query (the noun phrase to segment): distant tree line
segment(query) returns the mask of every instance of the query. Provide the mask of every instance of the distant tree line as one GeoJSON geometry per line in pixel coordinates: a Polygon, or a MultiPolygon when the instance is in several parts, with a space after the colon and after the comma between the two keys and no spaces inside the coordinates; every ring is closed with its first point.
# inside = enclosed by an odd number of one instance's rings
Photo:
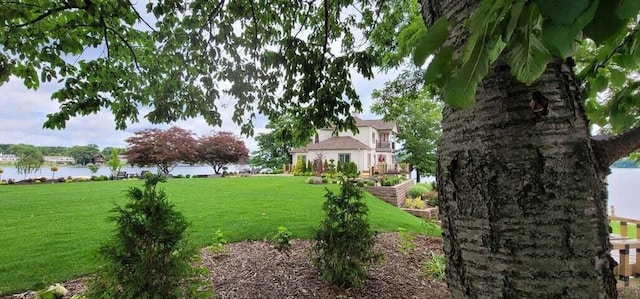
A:
{"type": "Polygon", "coordinates": [[[21,149],[26,146],[34,148],[40,156],[69,156],[75,159],[76,164],[86,165],[91,163],[91,158],[98,154],[102,154],[105,158],[111,155],[113,149],[117,149],[118,152],[124,152],[125,148],[110,147],[106,147],[101,150],[97,144],[91,144],[80,146],[78,145],[70,147],[56,146],[37,146],[22,144],[0,144],[0,153],[18,155],[21,149]]]}

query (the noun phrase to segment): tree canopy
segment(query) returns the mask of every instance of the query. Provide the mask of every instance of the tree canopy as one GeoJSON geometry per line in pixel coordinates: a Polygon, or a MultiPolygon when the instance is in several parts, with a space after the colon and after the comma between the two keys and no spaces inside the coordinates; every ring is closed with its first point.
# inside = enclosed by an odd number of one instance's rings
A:
{"type": "Polygon", "coordinates": [[[9,151],[15,153],[18,158],[15,164],[18,173],[24,174],[26,180],[27,175],[31,173],[37,172],[41,167],[44,161],[43,156],[40,150],[34,146],[30,145],[18,144],[20,145],[12,145],[9,149],[9,151]]]}
{"type": "Polygon", "coordinates": [[[128,144],[125,154],[129,163],[141,166],[156,166],[161,175],[168,176],[172,169],[179,163],[195,163],[199,161],[197,140],[193,137],[193,132],[174,126],[166,130],[151,129],[135,132],[135,135],[125,140],[128,144]]]}
{"type": "Polygon", "coordinates": [[[328,127],[335,124],[339,129],[356,128],[350,109],[362,110],[361,103],[350,81],[353,69],[366,78],[371,78],[376,58],[362,40],[389,7],[388,3],[309,1],[305,2],[277,1],[218,1],[198,0],[186,2],[171,0],[150,1],[143,7],[126,0],[68,1],[13,1],[5,3],[0,7],[3,28],[0,32],[0,80],[5,81],[12,75],[20,78],[27,87],[36,89],[42,82],[57,80],[64,86],[51,97],[60,103],[60,111],[48,115],[44,126],[48,128],[63,128],[70,117],[94,113],[101,109],[110,109],[114,115],[116,127],[120,129],[137,120],[142,111],[149,111],[144,117],[153,123],[163,123],[202,115],[209,124],[220,125],[221,119],[218,107],[225,105],[234,105],[233,121],[240,125],[243,133],[253,133],[253,119],[257,112],[270,116],[290,113],[304,133],[310,135],[315,127],[328,127]],[[220,98],[229,96],[233,99],[222,104],[220,98]]]}
{"type": "Polygon", "coordinates": [[[252,153],[250,163],[253,165],[270,168],[281,168],[283,164],[290,164],[292,157],[290,153],[291,150],[297,143],[290,133],[292,130],[292,122],[289,117],[282,116],[267,123],[266,128],[271,131],[265,133],[261,133],[254,137],[260,149],[252,153]]]}
{"type": "Polygon", "coordinates": [[[441,131],[440,127],[442,103],[435,98],[432,93],[423,83],[424,70],[414,69],[402,72],[397,78],[385,84],[383,90],[375,90],[371,96],[376,100],[371,107],[372,112],[383,115],[384,120],[395,120],[398,127],[398,138],[403,144],[400,157],[404,162],[411,163],[416,169],[419,181],[420,175],[435,175],[436,153],[436,147],[441,131]]]}
{"type": "Polygon", "coordinates": [[[204,136],[198,139],[199,160],[212,166],[216,174],[219,174],[220,170],[227,164],[232,163],[242,163],[246,161],[249,153],[243,141],[232,133],[230,132],[218,132],[204,136]]]}

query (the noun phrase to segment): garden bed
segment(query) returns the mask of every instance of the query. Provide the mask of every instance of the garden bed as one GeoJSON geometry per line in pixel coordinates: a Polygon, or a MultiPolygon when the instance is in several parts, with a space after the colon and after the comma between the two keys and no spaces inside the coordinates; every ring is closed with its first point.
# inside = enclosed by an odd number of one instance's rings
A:
{"type": "Polygon", "coordinates": [[[370,193],[376,197],[384,201],[397,207],[403,206],[402,204],[407,195],[407,192],[412,185],[414,185],[414,180],[408,180],[394,186],[363,186],[364,190],[370,193]]]}

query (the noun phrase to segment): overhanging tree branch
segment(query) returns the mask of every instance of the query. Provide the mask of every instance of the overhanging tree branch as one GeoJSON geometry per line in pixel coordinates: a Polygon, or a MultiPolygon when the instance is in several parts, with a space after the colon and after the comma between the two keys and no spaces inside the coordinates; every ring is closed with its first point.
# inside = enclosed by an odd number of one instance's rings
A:
{"type": "Polygon", "coordinates": [[[21,24],[19,24],[15,26],[16,28],[25,27],[36,23],[50,16],[55,14],[66,10],[75,8],[77,9],[81,9],[85,10],[89,8],[91,4],[91,2],[86,2],[85,5],[81,6],[70,4],[72,3],[65,2],[63,6],[47,10],[40,15],[34,19],[21,24]]]}
{"type": "Polygon", "coordinates": [[[591,139],[598,166],[603,169],[607,169],[610,164],[623,157],[640,148],[640,126],[629,130],[619,135],[613,136],[593,136],[591,139]]]}

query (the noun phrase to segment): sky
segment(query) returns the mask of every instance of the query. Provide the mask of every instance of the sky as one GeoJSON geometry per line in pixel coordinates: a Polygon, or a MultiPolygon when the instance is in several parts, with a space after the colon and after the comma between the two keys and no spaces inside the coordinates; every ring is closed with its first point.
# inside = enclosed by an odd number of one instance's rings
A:
{"type": "MultiPolygon", "coordinates": [[[[51,94],[61,86],[54,83],[41,84],[38,90],[28,90],[19,79],[13,77],[0,86],[0,144],[29,144],[39,146],[62,146],[69,147],[77,145],[97,144],[101,149],[107,147],[126,147],[125,139],[134,135],[135,132],[151,128],[165,129],[173,125],[189,130],[200,136],[216,131],[229,131],[240,136],[240,128],[231,121],[231,110],[227,113],[220,107],[223,120],[222,127],[214,127],[207,125],[203,118],[198,118],[167,124],[151,124],[139,115],[139,123],[129,124],[126,130],[116,130],[113,116],[108,110],[87,116],[78,116],[69,120],[65,129],[59,130],[43,129],[42,125],[46,119],[46,115],[58,111],[59,104],[51,99],[51,94]]],[[[365,119],[380,118],[369,111],[372,102],[371,94],[374,89],[381,89],[386,81],[390,81],[396,76],[395,72],[376,74],[372,81],[357,75],[352,76],[354,86],[363,103],[363,111],[360,117],[365,119]]],[[[254,122],[256,135],[267,131],[265,127],[267,120],[265,116],[259,116],[254,122]]],[[[241,136],[250,151],[258,150],[258,146],[254,139],[250,137],[241,136]]]]}

